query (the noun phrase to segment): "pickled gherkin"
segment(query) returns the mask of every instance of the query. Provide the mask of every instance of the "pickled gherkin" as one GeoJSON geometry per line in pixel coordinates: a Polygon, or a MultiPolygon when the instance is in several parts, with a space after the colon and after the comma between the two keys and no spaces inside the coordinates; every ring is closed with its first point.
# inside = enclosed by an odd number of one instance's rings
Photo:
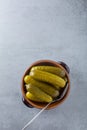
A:
{"type": "Polygon", "coordinates": [[[35,97],[32,93],[28,92],[26,92],[26,97],[31,100],[34,101],[38,102],[42,102],[44,101],[40,99],[35,97]]]}
{"type": "Polygon", "coordinates": [[[67,81],[68,83],[68,79],[65,72],[62,68],[53,66],[49,66],[41,65],[43,66],[39,65],[41,66],[35,66],[31,67],[28,74],[24,76],[24,86],[26,87],[25,90],[26,88],[25,94],[26,98],[32,101],[39,102],[52,102],[55,98],[59,97],[60,94],[61,96],[61,91],[62,93],[64,86],[65,88],[67,81]]]}
{"type": "Polygon", "coordinates": [[[47,94],[40,89],[36,87],[30,83],[31,84],[27,84],[26,87],[27,87],[27,91],[29,91],[31,93],[37,98],[43,101],[44,102],[51,102],[53,100],[52,97],[47,94]]]}
{"type": "Polygon", "coordinates": [[[30,76],[31,76],[35,79],[41,81],[52,84],[53,85],[56,87],[58,86],[63,88],[64,86],[65,88],[66,81],[62,78],[56,75],[45,71],[37,70],[31,70],[30,72],[30,76]]]}
{"type": "Polygon", "coordinates": [[[29,82],[27,83],[30,83],[35,86],[39,88],[48,94],[53,97],[57,97],[59,95],[59,91],[55,89],[55,87],[46,83],[33,79],[31,76],[28,76],[29,81],[28,79],[29,82]]]}
{"type": "Polygon", "coordinates": [[[33,67],[32,67],[31,71],[34,70],[39,70],[49,72],[57,75],[61,77],[64,77],[65,75],[65,71],[59,67],[51,66],[35,66],[33,67]]]}

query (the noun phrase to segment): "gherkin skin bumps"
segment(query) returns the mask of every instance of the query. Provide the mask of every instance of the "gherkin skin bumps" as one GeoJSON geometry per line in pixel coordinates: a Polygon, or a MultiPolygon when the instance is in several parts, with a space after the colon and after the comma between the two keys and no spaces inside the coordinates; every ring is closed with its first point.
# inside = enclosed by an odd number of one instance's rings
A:
{"type": "Polygon", "coordinates": [[[33,67],[32,67],[31,71],[35,70],[39,70],[49,72],[57,75],[61,77],[64,77],[65,75],[65,71],[58,67],[52,66],[35,66],[33,67]]]}
{"type": "Polygon", "coordinates": [[[37,70],[32,70],[34,71],[30,71],[30,76],[31,76],[35,79],[41,81],[49,83],[55,86],[58,86],[62,88],[65,87],[66,82],[65,81],[64,79],[58,76],[48,72],[37,70]]]}
{"type": "Polygon", "coordinates": [[[31,93],[37,98],[43,101],[44,102],[51,102],[53,100],[52,97],[47,94],[40,89],[35,86],[31,84],[27,84],[26,87],[27,87],[27,91],[29,91],[31,93]]]}
{"type": "Polygon", "coordinates": [[[26,97],[31,100],[34,101],[38,102],[42,102],[44,101],[40,99],[35,97],[34,94],[30,93],[31,92],[26,92],[26,97]]]}
{"type": "Polygon", "coordinates": [[[27,85],[30,81],[30,76],[28,75],[27,74],[24,78],[24,81],[27,85]]]}
{"type": "Polygon", "coordinates": [[[67,82],[68,82],[67,76],[65,72],[62,68],[54,66],[49,66],[41,65],[43,66],[39,65],[41,66],[34,66],[30,68],[29,72],[27,72],[26,76],[25,74],[23,81],[24,79],[25,94],[26,98],[32,101],[36,102],[40,103],[38,102],[47,103],[52,102],[54,99],[59,97],[64,89],[64,86],[65,88],[67,82]]]}
{"type": "Polygon", "coordinates": [[[39,88],[43,91],[47,93],[49,95],[53,97],[57,97],[59,95],[59,91],[56,89],[55,88],[55,87],[46,83],[42,82],[39,81],[34,79],[30,76],[28,76],[28,80],[29,82],[27,83],[30,83],[35,86],[39,88]]]}

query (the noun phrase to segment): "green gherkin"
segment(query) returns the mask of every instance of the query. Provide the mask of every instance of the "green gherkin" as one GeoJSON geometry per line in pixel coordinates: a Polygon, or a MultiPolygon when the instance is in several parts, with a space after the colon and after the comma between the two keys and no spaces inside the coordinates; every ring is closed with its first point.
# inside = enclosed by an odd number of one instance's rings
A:
{"type": "Polygon", "coordinates": [[[47,94],[37,87],[33,85],[31,83],[26,85],[27,89],[27,91],[29,91],[31,93],[37,98],[44,102],[49,102],[53,101],[52,97],[47,94]]]}
{"type": "Polygon", "coordinates": [[[31,70],[30,72],[30,76],[31,76],[35,79],[41,81],[49,83],[55,86],[56,88],[58,86],[63,88],[64,86],[65,88],[66,81],[62,78],[56,75],[45,71],[37,70],[31,70]]]}
{"type": "Polygon", "coordinates": [[[31,71],[35,70],[39,70],[49,72],[57,75],[61,77],[64,77],[65,75],[65,71],[59,67],[51,66],[35,66],[33,67],[32,67],[31,71]]]}
{"type": "Polygon", "coordinates": [[[57,97],[59,95],[59,91],[56,89],[55,88],[55,87],[51,85],[44,82],[41,82],[32,78],[31,76],[28,76],[29,80],[28,79],[28,83],[30,83],[35,86],[39,88],[43,91],[47,93],[49,95],[53,97],[57,97]]]}

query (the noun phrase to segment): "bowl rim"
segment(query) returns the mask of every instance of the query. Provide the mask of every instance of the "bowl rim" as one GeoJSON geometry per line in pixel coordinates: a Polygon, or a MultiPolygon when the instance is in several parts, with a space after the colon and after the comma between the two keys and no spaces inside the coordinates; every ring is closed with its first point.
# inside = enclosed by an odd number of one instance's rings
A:
{"type": "Polygon", "coordinates": [[[57,107],[58,106],[65,101],[65,100],[68,96],[70,91],[70,77],[68,73],[63,66],[58,63],[58,62],[51,60],[39,60],[34,62],[25,70],[25,71],[23,75],[22,80],[21,89],[23,98],[28,102],[26,103],[28,103],[34,107],[40,109],[42,109],[44,107],[46,107],[44,106],[48,103],[40,103],[32,101],[26,98],[24,90],[24,78],[27,73],[29,73],[29,69],[30,70],[32,66],[35,66],[41,63],[45,63],[46,61],[46,63],[50,63],[54,65],[55,66],[57,66],[63,69],[65,72],[67,76],[68,80],[68,89],[65,95],[60,101],[56,101],[56,102],[50,104],[47,108],[47,109],[51,109],[57,107]]]}

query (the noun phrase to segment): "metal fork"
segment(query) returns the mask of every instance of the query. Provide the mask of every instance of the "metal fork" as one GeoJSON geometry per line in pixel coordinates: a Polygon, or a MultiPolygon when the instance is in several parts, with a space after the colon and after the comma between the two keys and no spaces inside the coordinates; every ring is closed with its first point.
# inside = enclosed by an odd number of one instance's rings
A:
{"type": "Polygon", "coordinates": [[[40,112],[36,114],[37,115],[33,117],[21,130],[25,130],[37,117],[47,108],[50,104],[56,102],[56,101],[60,101],[62,98],[63,100],[63,98],[65,95],[67,91],[68,87],[68,83],[67,83],[64,89],[59,98],[54,99],[53,101],[48,103],[44,108],[42,108],[40,112]]]}

